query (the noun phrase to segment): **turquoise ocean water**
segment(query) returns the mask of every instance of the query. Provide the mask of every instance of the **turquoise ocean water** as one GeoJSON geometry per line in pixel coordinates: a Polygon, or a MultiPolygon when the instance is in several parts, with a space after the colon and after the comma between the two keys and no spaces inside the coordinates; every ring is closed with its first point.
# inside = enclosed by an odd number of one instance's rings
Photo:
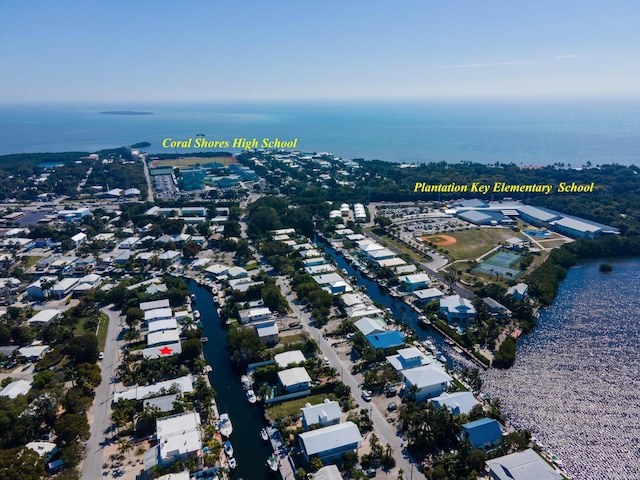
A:
{"type": "Polygon", "coordinates": [[[208,141],[241,138],[298,139],[297,148],[305,152],[327,151],[346,158],[377,159],[396,162],[469,161],[484,163],[512,163],[528,165],[546,165],[558,162],[578,166],[590,162],[594,165],[608,163],[637,164],[640,153],[640,101],[597,101],[591,102],[491,102],[315,103],[253,103],[116,105],[0,106],[0,154],[70,150],[93,151],[145,141],[153,143],[148,150],[154,152],[187,153],[185,149],[164,149],[161,144],[164,138],[184,140],[203,133],[208,141]],[[104,110],[152,111],[154,115],[137,116],[99,115],[104,110]]]}

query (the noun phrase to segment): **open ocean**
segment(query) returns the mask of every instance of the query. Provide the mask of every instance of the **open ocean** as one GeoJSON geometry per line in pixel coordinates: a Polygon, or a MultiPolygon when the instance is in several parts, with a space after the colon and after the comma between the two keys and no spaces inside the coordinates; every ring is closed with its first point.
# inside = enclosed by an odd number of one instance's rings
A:
{"type": "Polygon", "coordinates": [[[306,152],[329,152],[344,158],[376,159],[395,162],[447,162],[512,163],[528,165],[570,164],[575,167],[590,162],[594,165],[607,163],[638,164],[640,154],[640,100],[629,101],[559,102],[410,102],[278,103],[250,103],[127,105],[0,106],[0,154],[30,152],[93,151],[147,141],[151,143],[150,152],[187,153],[181,149],[164,149],[161,144],[164,138],[184,140],[203,133],[208,141],[241,138],[298,139],[297,149],[306,152]],[[153,115],[130,116],[98,114],[106,110],[151,111],[153,115]]]}

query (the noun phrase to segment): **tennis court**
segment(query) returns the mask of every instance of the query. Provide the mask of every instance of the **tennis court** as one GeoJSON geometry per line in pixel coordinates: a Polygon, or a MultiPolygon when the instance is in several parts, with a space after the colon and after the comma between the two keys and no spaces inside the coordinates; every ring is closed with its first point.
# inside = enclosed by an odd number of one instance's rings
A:
{"type": "Polygon", "coordinates": [[[517,278],[525,272],[517,268],[517,263],[521,261],[524,257],[513,253],[505,252],[499,252],[486,260],[475,269],[476,271],[487,274],[500,277],[517,278]]]}

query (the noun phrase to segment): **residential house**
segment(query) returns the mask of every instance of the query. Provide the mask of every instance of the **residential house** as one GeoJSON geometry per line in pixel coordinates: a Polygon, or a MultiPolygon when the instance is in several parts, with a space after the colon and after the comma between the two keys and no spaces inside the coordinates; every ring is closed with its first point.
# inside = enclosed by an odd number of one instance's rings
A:
{"type": "Polygon", "coordinates": [[[323,463],[331,463],[341,458],[343,454],[349,451],[357,451],[362,438],[357,426],[352,422],[346,422],[299,434],[299,444],[307,461],[310,461],[311,456],[316,455],[321,459],[323,463]]]}
{"type": "Polygon", "coordinates": [[[495,458],[485,462],[489,470],[489,474],[493,480],[561,480],[565,477],[557,472],[531,448],[526,450],[495,458]]]}
{"type": "Polygon", "coordinates": [[[325,399],[322,403],[315,405],[308,403],[301,409],[302,413],[302,425],[306,431],[313,425],[319,425],[324,427],[340,423],[342,413],[340,405],[337,401],[330,401],[329,399],[325,399]]]}
{"type": "Polygon", "coordinates": [[[285,368],[290,365],[304,363],[306,359],[303,353],[299,350],[294,350],[281,353],[274,356],[275,361],[280,368],[285,368]]]}
{"type": "Polygon", "coordinates": [[[506,294],[512,296],[516,299],[521,301],[525,298],[528,293],[528,285],[524,283],[519,283],[514,286],[508,287],[506,294]]]}
{"type": "Polygon", "coordinates": [[[402,374],[404,378],[405,388],[406,392],[411,394],[412,387],[415,388],[415,397],[418,402],[438,396],[445,391],[453,380],[442,367],[434,363],[429,364],[429,365],[403,370],[402,374]]]}
{"type": "Polygon", "coordinates": [[[382,333],[376,333],[365,336],[373,348],[378,349],[385,349],[392,348],[404,345],[404,341],[405,339],[404,334],[397,330],[392,330],[382,333]]]}
{"type": "Polygon", "coordinates": [[[471,301],[458,295],[451,295],[453,296],[446,297],[440,300],[440,314],[446,319],[448,323],[463,322],[475,319],[477,312],[471,301]]]}
{"type": "Polygon", "coordinates": [[[279,382],[283,389],[288,393],[302,391],[310,389],[311,383],[311,378],[304,367],[296,367],[278,372],[278,376],[279,382]]]}
{"type": "Polygon", "coordinates": [[[470,441],[473,447],[483,450],[489,450],[499,446],[502,440],[502,431],[499,423],[494,419],[488,418],[484,418],[471,422],[462,425],[462,438],[470,441]]]}
{"type": "Polygon", "coordinates": [[[418,274],[405,275],[398,277],[400,284],[404,290],[409,291],[413,291],[422,289],[430,287],[430,279],[428,275],[424,273],[416,273],[418,274]]]}
{"type": "Polygon", "coordinates": [[[203,455],[201,435],[201,422],[198,412],[189,412],[156,419],[156,436],[158,440],[158,444],[145,452],[144,457],[145,471],[157,466],[167,466],[178,460],[196,459],[199,465],[202,461],[203,455]]]}
{"type": "Polygon", "coordinates": [[[479,405],[472,392],[462,392],[448,393],[444,392],[440,395],[430,400],[436,408],[445,407],[449,409],[454,415],[469,414],[474,406],[479,405]]]}
{"type": "Polygon", "coordinates": [[[268,347],[275,346],[279,341],[279,330],[277,325],[273,322],[268,322],[255,326],[256,332],[261,343],[268,347]]]}
{"type": "Polygon", "coordinates": [[[395,370],[399,373],[407,369],[418,367],[429,364],[433,362],[433,358],[430,358],[425,355],[417,347],[409,347],[407,348],[399,349],[396,355],[386,357],[387,360],[395,370]]]}

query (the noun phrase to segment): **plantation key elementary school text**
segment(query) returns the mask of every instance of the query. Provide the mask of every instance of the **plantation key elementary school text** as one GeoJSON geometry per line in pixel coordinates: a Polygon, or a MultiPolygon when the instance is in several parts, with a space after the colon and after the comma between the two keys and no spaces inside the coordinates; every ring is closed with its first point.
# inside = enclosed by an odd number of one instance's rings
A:
{"type": "MultiPolygon", "coordinates": [[[[415,182],[413,193],[458,193],[467,192],[484,194],[493,193],[542,193],[546,195],[554,192],[554,184],[508,184],[505,182],[495,182],[492,184],[477,182],[473,182],[469,184],[458,184],[454,182],[447,184],[431,184],[423,182],[415,182]]],[[[594,192],[595,181],[588,184],[578,184],[574,182],[560,182],[555,189],[556,193],[581,193],[594,192]]]]}

